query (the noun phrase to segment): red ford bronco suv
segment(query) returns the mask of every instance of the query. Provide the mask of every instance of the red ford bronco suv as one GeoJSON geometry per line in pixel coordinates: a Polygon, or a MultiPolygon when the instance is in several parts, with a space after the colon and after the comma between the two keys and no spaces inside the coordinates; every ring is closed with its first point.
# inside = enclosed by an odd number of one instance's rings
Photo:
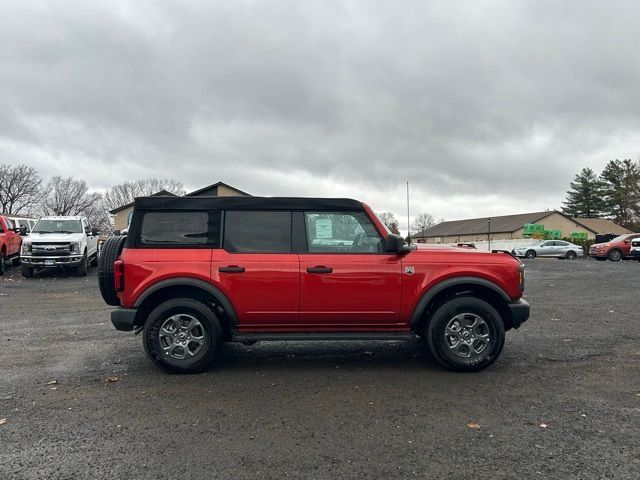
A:
{"type": "Polygon", "coordinates": [[[116,330],[143,332],[143,344],[150,359],[164,369],[176,372],[204,371],[219,354],[224,341],[252,343],[261,340],[394,340],[424,337],[435,359],[446,368],[461,371],[477,371],[490,365],[502,351],[506,330],[519,327],[529,316],[529,304],[521,298],[524,287],[524,266],[507,251],[485,252],[467,248],[405,245],[401,237],[389,233],[367,205],[349,199],[226,197],[145,197],[136,199],[128,235],[109,238],[103,248],[98,271],[101,294],[108,304],[119,307],[110,314],[116,330]]]}

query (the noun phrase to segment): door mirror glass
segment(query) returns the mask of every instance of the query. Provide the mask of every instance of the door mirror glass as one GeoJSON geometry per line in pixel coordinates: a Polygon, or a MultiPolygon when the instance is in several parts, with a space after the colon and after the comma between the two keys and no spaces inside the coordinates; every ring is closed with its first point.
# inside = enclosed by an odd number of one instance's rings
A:
{"type": "Polygon", "coordinates": [[[99,231],[97,228],[92,228],[91,232],[93,236],[98,236],[100,232],[99,231]]]}
{"type": "Polygon", "coordinates": [[[19,231],[18,233],[22,236],[26,236],[27,234],[27,227],[23,225],[18,229],[19,231]]]}

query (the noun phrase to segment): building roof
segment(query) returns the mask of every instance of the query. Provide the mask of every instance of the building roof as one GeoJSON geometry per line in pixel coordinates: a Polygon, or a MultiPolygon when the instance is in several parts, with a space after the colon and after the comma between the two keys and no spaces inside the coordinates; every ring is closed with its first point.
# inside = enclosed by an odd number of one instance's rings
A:
{"type": "Polygon", "coordinates": [[[574,220],[588,227],[596,233],[599,234],[612,234],[619,235],[633,233],[633,232],[619,225],[608,219],[600,218],[594,218],[576,217],[574,220]]]}
{"type": "MultiPolygon", "coordinates": [[[[109,211],[110,214],[114,214],[120,211],[124,210],[133,206],[135,202],[131,202],[127,204],[116,208],[109,211]]],[[[151,195],[152,197],[159,196],[173,196],[175,197],[176,195],[164,189],[151,195]]]]}
{"type": "Polygon", "coordinates": [[[341,210],[360,211],[364,210],[363,204],[355,200],[342,198],[312,198],[290,197],[264,197],[242,196],[210,197],[139,197],[135,199],[134,210],[163,210],[167,209],[178,210],[203,210],[212,209],[255,210],[312,210],[316,209],[327,210],[341,210]]]}
{"type": "Polygon", "coordinates": [[[580,226],[595,233],[596,231],[577,220],[567,216],[558,211],[544,211],[511,215],[487,217],[442,222],[423,231],[412,235],[412,238],[435,237],[463,235],[472,235],[487,234],[489,229],[489,220],[491,220],[491,233],[512,233],[522,228],[526,223],[537,223],[549,216],[555,213],[559,214],[576,223],[580,226]]]}
{"type": "Polygon", "coordinates": [[[241,195],[245,196],[249,196],[251,195],[237,188],[220,181],[213,184],[206,186],[202,188],[186,194],[186,196],[199,196],[208,190],[215,189],[217,194],[217,190],[219,186],[223,186],[227,188],[237,192],[241,195]]]}

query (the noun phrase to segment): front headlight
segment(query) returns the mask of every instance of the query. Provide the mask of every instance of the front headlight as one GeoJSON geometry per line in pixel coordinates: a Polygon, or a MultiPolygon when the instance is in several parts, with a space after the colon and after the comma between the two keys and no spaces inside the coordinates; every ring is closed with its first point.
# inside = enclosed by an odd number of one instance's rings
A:
{"type": "Polygon", "coordinates": [[[80,253],[80,249],[81,243],[79,242],[71,242],[70,245],[70,249],[71,253],[78,254],[80,253]]]}
{"type": "Polygon", "coordinates": [[[31,243],[23,242],[21,248],[21,254],[24,255],[31,255],[32,245],[31,243]]]}

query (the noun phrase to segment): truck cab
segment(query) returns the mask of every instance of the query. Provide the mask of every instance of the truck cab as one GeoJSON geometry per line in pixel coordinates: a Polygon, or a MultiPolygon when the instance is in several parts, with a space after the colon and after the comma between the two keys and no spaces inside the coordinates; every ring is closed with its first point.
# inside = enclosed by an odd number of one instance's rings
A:
{"type": "Polygon", "coordinates": [[[20,255],[22,275],[27,278],[32,277],[35,272],[48,269],[74,270],[77,276],[86,276],[88,266],[97,266],[98,260],[98,250],[97,245],[98,233],[97,229],[91,227],[86,217],[76,216],[52,216],[39,219],[29,236],[24,239],[20,255]]]}

